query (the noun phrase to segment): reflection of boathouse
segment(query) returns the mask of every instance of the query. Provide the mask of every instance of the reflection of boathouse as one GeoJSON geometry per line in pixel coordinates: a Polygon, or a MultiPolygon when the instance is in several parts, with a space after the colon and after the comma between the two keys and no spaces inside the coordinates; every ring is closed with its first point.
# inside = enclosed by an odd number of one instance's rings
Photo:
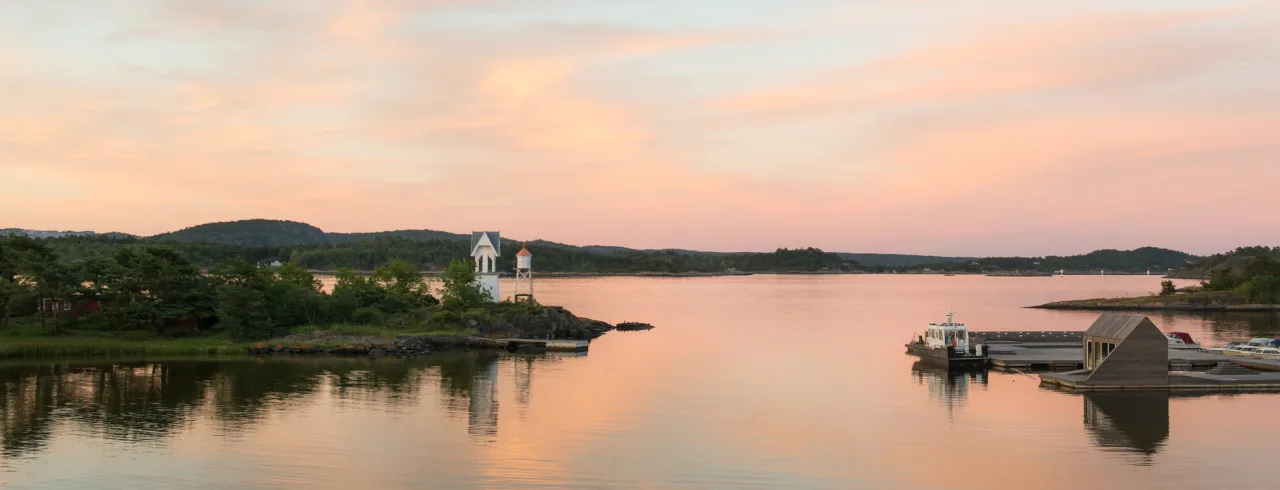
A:
{"type": "Polygon", "coordinates": [[[1163,447],[1169,436],[1169,394],[1161,392],[1100,392],[1084,394],[1084,424],[1100,447],[1149,455],[1156,453],[1163,447]]]}

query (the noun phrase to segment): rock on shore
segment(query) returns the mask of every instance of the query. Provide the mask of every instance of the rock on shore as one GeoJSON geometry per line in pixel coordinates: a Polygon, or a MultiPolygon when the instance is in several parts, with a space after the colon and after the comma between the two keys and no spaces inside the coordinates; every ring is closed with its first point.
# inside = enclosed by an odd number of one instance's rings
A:
{"type": "Polygon", "coordinates": [[[621,322],[614,328],[619,331],[633,331],[650,330],[654,328],[652,324],[637,322],[621,322]]]}

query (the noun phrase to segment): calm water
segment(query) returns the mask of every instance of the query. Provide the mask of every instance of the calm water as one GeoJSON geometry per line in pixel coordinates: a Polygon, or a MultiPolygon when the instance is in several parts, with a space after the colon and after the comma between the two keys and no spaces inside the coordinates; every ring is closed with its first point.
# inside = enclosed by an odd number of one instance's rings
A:
{"type": "MultiPolygon", "coordinates": [[[[593,343],[589,355],[530,357],[454,354],[412,360],[304,359],[105,363],[80,361],[2,366],[0,481],[16,488],[435,488],[476,487],[621,488],[1277,488],[1270,469],[1280,442],[1280,429],[1271,418],[1280,408],[1280,395],[1177,397],[1150,394],[1072,395],[1039,388],[1037,381],[1015,373],[955,377],[919,367],[901,346],[930,321],[940,320],[949,304],[975,330],[1084,329],[1096,314],[1020,309],[1052,300],[1142,293],[1159,289],[1157,277],[994,278],[957,276],[755,276],[689,279],[600,278],[544,280],[537,285],[540,299],[598,319],[651,321],[657,331],[611,333],[593,343]]],[[[1155,316],[1164,330],[1184,330],[1208,344],[1274,332],[1276,315],[1155,316]]]]}

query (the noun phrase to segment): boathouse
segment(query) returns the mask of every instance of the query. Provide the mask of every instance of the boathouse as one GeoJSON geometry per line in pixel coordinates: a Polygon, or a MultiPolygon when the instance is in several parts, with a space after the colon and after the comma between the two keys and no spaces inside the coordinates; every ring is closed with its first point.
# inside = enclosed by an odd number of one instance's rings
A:
{"type": "Polygon", "coordinates": [[[1084,368],[1088,373],[1084,383],[1090,385],[1165,385],[1169,384],[1168,363],[1168,338],[1145,316],[1121,313],[1105,313],[1098,318],[1083,335],[1084,368]]]}

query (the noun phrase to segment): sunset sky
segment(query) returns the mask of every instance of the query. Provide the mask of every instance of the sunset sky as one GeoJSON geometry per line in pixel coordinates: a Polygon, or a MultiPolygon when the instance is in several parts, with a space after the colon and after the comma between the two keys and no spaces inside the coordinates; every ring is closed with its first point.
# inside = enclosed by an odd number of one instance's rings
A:
{"type": "Polygon", "coordinates": [[[746,251],[813,245],[830,251],[990,255],[1069,254],[1152,245],[1205,254],[1253,244],[1280,245],[1280,1],[868,1],[348,0],[5,0],[0,8],[0,228],[114,230],[147,235],[211,221],[265,218],[300,220],[336,232],[426,228],[462,232],[493,228],[510,237],[572,243],[746,251]]]}

